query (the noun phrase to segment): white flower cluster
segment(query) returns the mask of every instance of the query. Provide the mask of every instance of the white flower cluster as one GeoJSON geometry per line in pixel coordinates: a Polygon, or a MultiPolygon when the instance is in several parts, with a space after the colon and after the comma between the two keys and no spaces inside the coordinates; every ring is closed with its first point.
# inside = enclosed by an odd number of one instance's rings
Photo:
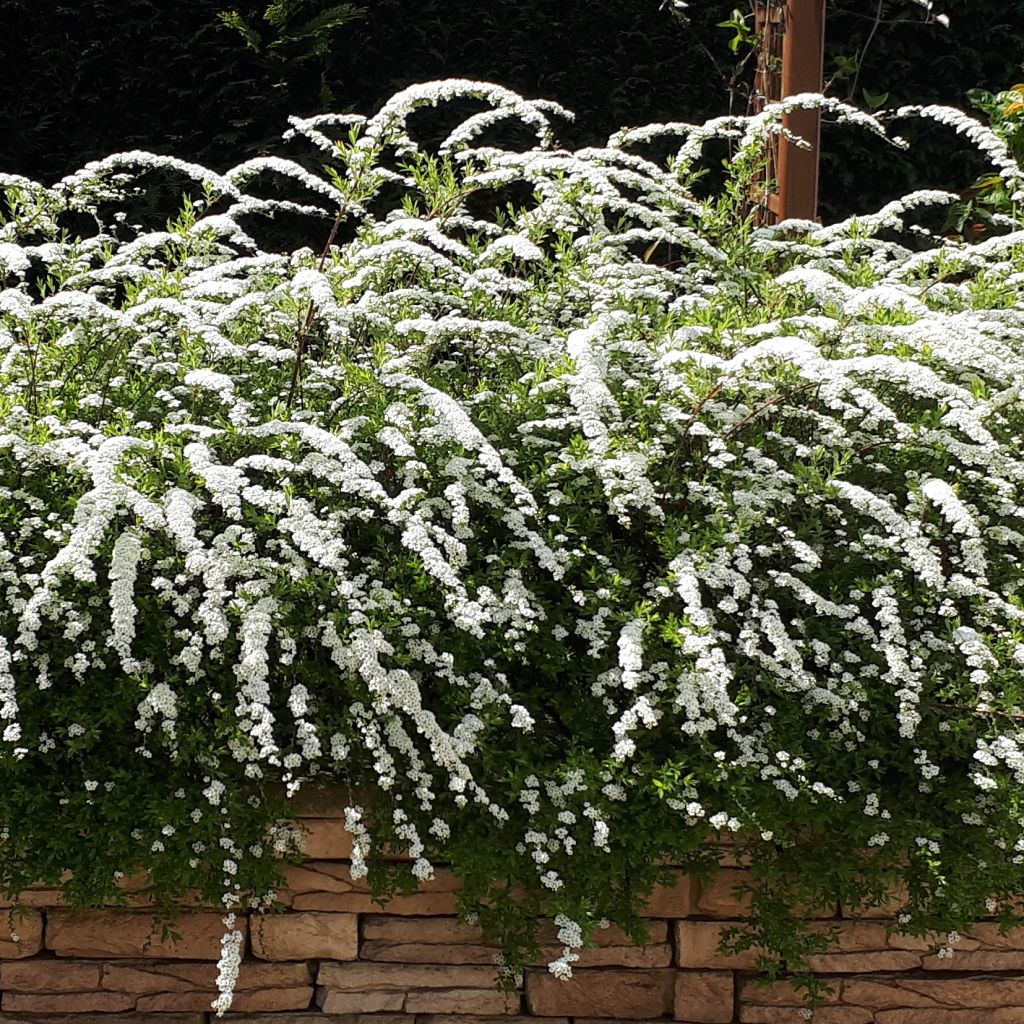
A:
{"type": "MultiPolygon", "coordinates": [[[[1024,650],[1024,312],[1024,227],[972,247],[931,234],[922,222],[955,196],[918,192],[844,224],[725,230],[680,184],[708,138],[738,139],[736,166],[779,127],[780,107],[754,118],[629,130],[577,154],[553,148],[552,107],[489,85],[456,81],[407,89],[371,117],[293,118],[291,136],[342,164],[330,181],[289,160],[263,157],[220,175],[168,158],[130,152],[91,165],[50,189],[23,184],[11,212],[0,238],[0,767],[40,781],[76,768],[75,797],[122,799],[113,771],[202,749],[183,819],[128,833],[141,850],[164,854],[187,839],[194,868],[217,854],[230,908],[248,863],[290,846],[287,836],[231,842],[232,807],[272,782],[291,794],[319,775],[369,786],[388,808],[347,807],[354,878],[387,842],[408,849],[414,878],[430,878],[433,853],[487,823],[545,897],[564,898],[580,862],[612,862],[624,816],[654,771],[667,833],[689,827],[781,836],[758,806],[846,812],[873,848],[895,844],[899,803],[886,787],[885,749],[935,808],[959,779],[954,821],[981,827],[1000,817],[1008,781],[1024,782],[1024,741],[1016,695],[1024,650]],[[212,191],[205,216],[134,236],[102,211],[133,188],[137,172],[183,174],[212,191]],[[323,254],[261,252],[255,240],[276,211],[349,217],[351,239],[323,254]],[[414,109],[469,95],[488,106],[450,133],[446,174],[409,134],[414,109]],[[526,187],[534,204],[483,217],[469,197],[526,187]],[[527,152],[483,144],[512,116],[538,134],[527,152]],[[666,136],[684,136],[683,150],[666,168],[632,150],[666,136]],[[94,215],[95,237],[61,238],[56,217],[69,209],[94,215]],[[256,185],[268,175],[297,189],[301,200],[265,199],[256,185]],[[225,822],[222,846],[197,836],[212,816],[225,822]],[[330,141],[337,126],[353,129],[353,145],[330,141]],[[950,724],[967,716],[970,743],[950,724]]],[[[1020,171],[980,125],[928,108],[981,146],[1010,184],[1020,171]]],[[[590,923],[582,914],[556,919],[564,952],[549,969],[567,977],[590,923]]],[[[227,918],[218,1012],[229,1006],[241,934],[227,918]]],[[[880,123],[836,102],[796,96],[786,107],[816,104],[875,132],[880,123]]],[[[921,856],[944,856],[936,838],[914,833],[921,856]]]]}

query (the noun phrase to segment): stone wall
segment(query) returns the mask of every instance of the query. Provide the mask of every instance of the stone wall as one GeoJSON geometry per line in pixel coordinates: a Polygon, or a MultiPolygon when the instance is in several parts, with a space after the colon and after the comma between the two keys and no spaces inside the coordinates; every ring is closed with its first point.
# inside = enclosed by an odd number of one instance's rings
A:
{"type": "MultiPolygon", "coordinates": [[[[744,871],[732,861],[703,889],[687,877],[654,893],[648,907],[650,942],[638,949],[615,927],[599,932],[597,947],[583,952],[572,979],[560,982],[543,965],[561,952],[552,926],[542,933],[551,953],[526,973],[521,990],[507,995],[494,987],[494,947],[486,944],[477,929],[454,918],[456,883],[443,869],[414,895],[396,897],[385,910],[373,903],[363,882],[352,879],[346,857],[350,847],[336,810],[313,803],[306,818],[308,862],[289,870],[283,914],[251,915],[245,923],[246,951],[230,1019],[237,1024],[517,1024],[609,1024],[614,1021],[667,1019],[695,1024],[803,1024],[802,1002],[788,985],[757,986],[752,955],[726,958],[716,952],[720,930],[742,919],[745,907],[733,892],[744,871]]],[[[58,892],[41,888],[24,893],[21,911],[0,911],[0,1024],[18,1021],[46,1024],[207,1024],[215,988],[216,966],[223,926],[218,911],[198,908],[184,912],[176,926],[178,941],[164,940],[139,896],[131,909],[72,909],[62,906],[58,892]]],[[[887,935],[884,915],[850,921],[838,906],[819,909],[820,927],[839,926],[839,947],[814,959],[814,969],[830,979],[834,993],[814,1017],[815,1024],[1024,1024],[1024,932],[1001,937],[993,923],[983,923],[957,943],[952,958],[934,956],[926,942],[887,935]]]]}

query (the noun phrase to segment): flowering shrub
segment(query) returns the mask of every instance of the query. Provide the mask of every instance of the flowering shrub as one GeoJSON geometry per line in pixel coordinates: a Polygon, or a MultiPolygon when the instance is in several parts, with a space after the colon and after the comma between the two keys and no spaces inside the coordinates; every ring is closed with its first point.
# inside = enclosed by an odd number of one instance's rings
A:
{"type": "MultiPolygon", "coordinates": [[[[1010,918],[1024,884],[1023,463],[1024,231],[1004,217],[1001,235],[973,247],[931,233],[955,195],[921,191],[847,223],[756,229],[742,214],[762,141],[781,113],[623,131],[604,148],[562,152],[550,140],[560,109],[486,85],[457,81],[406,90],[374,116],[294,119],[291,134],[330,166],[321,174],[290,160],[258,158],[225,174],[136,152],[101,160],[50,188],[6,175],[0,297],[0,878],[7,893],[59,879],[74,903],[118,899],[118,878],[145,868],[158,906],[191,888],[226,907],[219,1010],[227,1007],[239,949],[233,910],[270,905],[281,856],[297,852],[286,797],[317,777],[350,786],[354,868],[383,892],[430,877],[435,860],[450,863],[464,884],[460,905],[506,944],[510,973],[531,950],[533,918],[555,917],[566,949],[550,970],[563,976],[602,917],[641,933],[636,911],[667,861],[700,873],[716,865],[712,838],[730,834],[753,866],[751,925],[733,941],[765,948],[764,967],[796,969],[826,936],[805,934],[793,907],[877,904],[902,885],[902,926],[918,935],[952,931],[989,912],[1010,918]],[[205,190],[165,231],[136,231],[120,211],[148,174],[189,175],[205,190]],[[263,217],[279,213],[335,216],[324,254],[263,252],[255,242],[263,217]],[[407,128],[414,109],[465,94],[485,101],[434,153],[417,146],[407,128]],[[732,176],[723,195],[699,205],[687,191],[705,139],[733,137],[732,176]],[[486,145],[487,134],[512,117],[537,137],[525,151],[486,145]],[[641,154],[673,137],[682,148],[666,168],[641,154]],[[408,851],[412,870],[379,860],[384,844],[408,851]]],[[[931,110],[978,141],[1012,189],[1021,174],[996,137],[962,115],[931,110]]],[[[833,102],[839,115],[881,132],[878,122],[833,102]]]]}

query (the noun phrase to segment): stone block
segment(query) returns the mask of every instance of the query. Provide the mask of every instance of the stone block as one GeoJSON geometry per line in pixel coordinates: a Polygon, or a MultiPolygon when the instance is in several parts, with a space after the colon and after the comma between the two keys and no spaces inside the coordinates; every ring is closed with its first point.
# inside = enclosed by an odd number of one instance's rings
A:
{"type": "Polygon", "coordinates": [[[317,1002],[325,1014],[353,1014],[360,1015],[373,1014],[384,1011],[403,1011],[406,993],[402,991],[374,992],[343,992],[318,986],[317,991],[317,1002]]]}
{"type": "Polygon", "coordinates": [[[681,971],[676,974],[674,990],[674,1016],[677,1021],[684,1021],[688,1024],[729,1024],[734,1018],[734,974],[730,971],[681,971]]]}
{"type": "Polygon", "coordinates": [[[493,963],[498,948],[492,945],[448,944],[412,944],[364,941],[358,951],[361,960],[393,963],[461,965],[485,965],[493,963]]]}
{"type": "Polygon", "coordinates": [[[41,1013],[52,1014],[97,1012],[101,1013],[126,1011],[135,1009],[135,999],[129,995],[120,993],[95,991],[91,992],[30,993],[4,992],[0,1001],[0,1009],[8,1013],[28,1014],[33,1013],[41,1013]]]}
{"type": "MultiPolygon", "coordinates": [[[[47,960],[5,963],[0,981],[4,994],[3,1008],[9,1012],[64,1013],[135,1011],[140,1014],[158,1014],[191,1011],[205,1014],[216,995],[216,963],[150,960],[102,962],[47,960]]],[[[242,1011],[307,1009],[313,993],[309,970],[306,964],[277,964],[244,962],[241,967],[235,988],[234,1009],[242,1011]]],[[[161,1024],[159,1016],[151,1024],[161,1024]]]]}
{"type": "Polygon", "coordinates": [[[261,915],[253,914],[250,918],[250,932],[253,955],[262,959],[276,961],[287,961],[328,958],[334,960],[355,959],[359,954],[358,919],[355,914],[311,912],[290,912],[281,914],[261,915]]]}
{"type": "Polygon", "coordinates": [[[609,1018],[628,1020],[645,1020],[672,1014],[674,998],[673,984],[675,972],[670,970],[636,970],[584,969],[574,970],[572,978],[560,979],[545,971],[533,969],[527,971],[525,985],[527,1006],[530,1013],[536,1016],[559,1016],[609,1018]]]}
{"type": "MultiPolygon", "coordinates": [[[[285,871],[286,887],[278,892],[281,901],[297,910],[314,910],[334,912],[380,914],[383,908],[372,898],[366,879],[353,879],[349,864],[329,861],[309,861],[301,865],[288,866],[285,871]]],[[[452,874],[444,869],[438,869],[433,879],[421,884],[417,891],[409,895],[396,895],[386,906],[386,913],[403,916],[454,915],[456,908],[456,894],[461,887],[452,874]]]]}
{"type": "Polygon", "coordinates": [[[376,992],[455,988],[496,990],[496,968],[477,966],[411,965],[359,961],[345,963],[325,962],[320,964],[316,983],[332,991],[343,992],[376,992]]]}
{"type": "Polygon", "coordinates": [[[43,916],[36,910],[20,908],[10,908],[6,910],[0,910],[0,959],[19,959],[35,955],[42,949],[43,937],[43,916]]]}
{"type": "MultiPolygon", "coordinates": [[[[238,1011],[248,1012],[261,1011],[284,1011],[308,1008],[312,995],[312,988],[308,986],[299,987],[235,992],[232,1005],[238,1011]]],[[[139,997],[136,1004],[137,1011],[141,1014],[149,1014],[172,1010],[209,1010],[214,994],[207,992],[174,992],[139,997]]]]}
{"type": "Polygon", "coordinates": [[[854,908],[843,904],[842,911],[843,916],[850,919],[881,919],[890,920],[895,918],[906,904],[908,892],[905,886],[901,885],[892,890],[884,901],[877,906],[873,907],[860,907],[854,908]]]}
{"type": "MultiPolygon", "coordinates": [[[[224,927],[221,916],[215,913],[184,913],[168,927],[181,937],[176,941],[169,937],[163,941],[159,924],[150,914],[111,910],[53,910],[48,913],[45,932],[45,946],[59,956],[80,957],[133,957],[148,956],[187,959],[219,959],[224,927]]],[[[246,920],[240,917],[238,927],[246,929],[246,920]]]]}
{"type": "Polygon", "coordinates": [[[750,894],[736,892],[737,886],[750,880],[749,872],[742,869],[723,868],[708,880],[702,883],[695,880],[692,885],[693,912],[697,914],[732,919],[743,917],[750,910],[750,894]]]}
{"type": "MultiPolygon", "coordinates": [[[[144,1021],[135,1013],[122,1014],[116,1013],[76,1013],[71,1014],[43,1015],[37,1013],[9,1015],[0,1012],[0,1024],[206,1024],[206,1015],[202,1013],[170,1013],[150,1015],[144,1021]]],[[[318,1024],[331,1024],[327,1020],[318,1024]]],[[[396,1021],[391,1024],[408,1024],[396,1021]]]]}
{"type": "Polygon", "coordinates": [[[488,989],[451,987],[443,989],[410,990],[406,995],[404,1009],[406,1013],[469,1015],[518,1015],[521,1010],[519,994],[502,992],[493,987],[488,989]]]}
{"type": "MultiPolygon", "coordinates": [[[[472,1018],[471,1024],[536,1024],[536,1019],[530,1016],[520,1015],[487,1016],[474,1014],[472,1018]]],[[[416,1024],[470,1024],[464,1015],[432,1014],[421,1014],[416,1016],[416,1024]]],[[[545,1018],[544,1024],[569,1024],[568,1018],[545,1018]]],[[[377,1022],[369,1022],[369,1024],[377,1024],[377,1022]]]]}
{"type": "MultiPolygon", "coordinates": [[[[216,995],[217,968],[215,963],[161,963],[157,961],[139,961],[135,962],[115,962],[102,965],[101,985],[103,989],[145,995],[184,992],[199,992],[209,1000],[216,995]]],[[[306,964],[276,964],[246,961],[241,964],[235,987],[236,993],[311,986],[310,970],[306,964]]]]}
{"type": "Polygon", "coordinates": [[[705,921],[687,920],[675,922],[676,936],[676,960],[679,967],[755,970],[758,950],[752,949],[738,954],[728,955],[718,952],[722,932],[727,929],[742,924],[738,921],[705,921]]]}
{"type": "Polygon", "coordinates": [[[479,927],[461,921],[454,917],[398,917],[381,914],[365,916],[362,921],[364,941],[380,941],[388,943],[417,944],[483,944],[483,934],[479,927]]]}
{"type": "MultiPolygon", "coordinates": [[[[814,1024],[1024,1024],[1024,975],[930,975],[914,974],[856,975],[832,979],[833,992],[814,1016],[814,1024]]],[[[784,982],[760,987],[752,979],[743,979],[739,987],[740,1019],[743,1024],[791,1024],[804,1004],[802,996],[784,982]]]]}
{"type": "MultiPolygon", "coordinates": [[[[1024,929],[1016,928],[1004,935],[999,932],[998,924],[992,922],[979,922],[957,942],[953,944],[954,954],[951,958],[941,958],[934,954],[923,956],[923,966],[929,970],[982,972],[987,971],[1024,971],[1024,929]]],[[[936,938],[935,945],[946,945],[940,938],[936,938]]]]}
{"type": "Polygon", "coordinates": [[[32,961],[12,962],[0,964],[0,992],[39,993],[86,992],[99,989],[103,964],[94,963],[56,962],[50,958],[32,961]]]}
{"type": "MultiPolygon", "coordinates": [[[[479,928],[459,921],[455,918],[392,918],[374,915],[364,918],[363,937],[359,955],[361,959],[387,962],[485,965],[492,964],[499,947],[484,942],[479,928]]],[[[668,939],[668,922],[655,920],[648,923],[649,943],[642,947],[634,946],[622,930],[614,927],[597,930],[594,934],[595,948],[582,950],[577,966],[615,966],[645,968],[668,967],[672,961],[668,939]]],[[[563,948],[557,940],[557,928],[549,921],[540,925],[538,937],[543,949],[535,965],[544,966],[562,954],[563,948]]]]}
{"type": "Polygon", "coordinates": [[[673,919],[687,917],[692,911],[692,880],[680,871],[674,871],[675,885],[657,884],[640,914],[644,917],[673,919]]]}
{"type": "MultiPolygon", "coordinates": [[[[955,944],[953,958],[943,958],[928,954],[929,947],[944,944],[938,935],[931,940],[887,932],[887,922],[875,919],[836,922],[839,941],[825,952],[809,956],[811,970],[823,974],[844,973],[849,974],[906,971],[924,968],[946,971],[993,971],[1024,970],[1024,933],[1018,931],[1002,936],[993,922],[981,922],[955,944]]],[[[716,950],[723,929],[742,924],[738,921],[680,921],[675,923],[677,939],[677,962],[680,967],[756,970],[756,950],[726,957],[716,950]]],[[[813,922],[810,929],[824,932],[832,927],[832,922],[813,922]]]]}
{"type": "MultiPolygon", "coordinates": [[[[804,1019],[799,1016],[799,1008],[795,1006],[784,1007],[752,1005],[740,1007],[739,1021],[743,1024],[805,1024],[804,1019]]],[[[869,1011],[863,1009],[846,1007],[823,1007],[816,1011],[812,1021],[806,1024],[873,1024],[874,1019],[869,1011]]],[[[930,1024],[944,1024],[937,1020],[930,1024]]],[[[970,1024],[982,1024],[973,1020],[970,1024]]]]}
{"type": "MultiPolygon", "coordinates": [[[[406,1015],[398,1013],[351,1013],[333,1014],[316,1011],[259,1014],[236,1013],[229,1011],[223,1019],[226,1024],[413,1024],[406,1015]]],[[[152,1024],[164,1024],[160,1019],[154,1019],[152,1024]]],[[[455,1024],[469,1024],[463,1019],[455,1024]]],[[[132,1024],[149,1024],[137,1021],[132,1024]]]]}
{"type": "Polygon", "coordinates": [[[841,1003],[879,1010],[939,1007],[973,1009],[1016,1008],[1024,1013],[1024,976],[995,976],[925,977],[924,976],[856,976],[843,979],[841,986],[841,1003]]]}
{"type": "Polygon", "coordinates": [[[336,818],[300,818],[297,823],[300,827],[303,837],[303,851],[308,858],[316,860],[350,860],[352,852],[352,835],[344,826],[343,820],[336,818]]]}

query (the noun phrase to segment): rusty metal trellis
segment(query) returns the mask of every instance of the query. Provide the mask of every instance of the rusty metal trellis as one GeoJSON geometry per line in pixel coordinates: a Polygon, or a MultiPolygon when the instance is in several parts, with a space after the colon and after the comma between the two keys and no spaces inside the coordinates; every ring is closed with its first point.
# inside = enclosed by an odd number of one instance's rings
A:
{"type": "MultiPolygon", "coordinates": [[[[825,0],[758,0],[756,7],[756,29],[761,39],[755,87],[755,109],[795,94],[823,91],[825,0]]],[[[769,144],[768,163],[763,182],[773,180],[777,183],[777,191],[762,190],[761,202],[762,220],[771,223],[790,218],[817,219],[820,136],[821,119],[819,110],[798,110],[783,116],[783,127],[811,144],[811,150],[801,149],[784,137],[774,136],[769,144]]]]}

